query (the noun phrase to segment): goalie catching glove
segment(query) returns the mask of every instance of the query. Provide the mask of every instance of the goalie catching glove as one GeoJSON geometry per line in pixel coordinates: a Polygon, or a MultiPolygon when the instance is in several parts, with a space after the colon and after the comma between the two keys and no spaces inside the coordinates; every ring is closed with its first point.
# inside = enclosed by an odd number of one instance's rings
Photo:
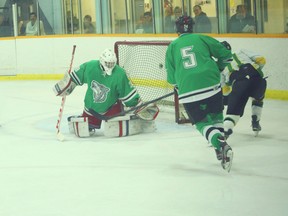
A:
{"type": "Polygon", "coordinates": [[[66,73],[63,78],[63,79],[56,83],[54,87],[53,88],[54,92],[56,95],[57,96],[63,96],[70,95],[74,89],[77,85],[73,82],[69,74],[67,73],[66,73]]]}
{"type": "Polygon", "coordinates": [[[145,106],[141,100],[137,105],[136,107],[139,107],[134,113],[140,118],[147,121],[151,120],[155,120],[159,112],[159,109],[156,104],[149,104],[145,106]]]}

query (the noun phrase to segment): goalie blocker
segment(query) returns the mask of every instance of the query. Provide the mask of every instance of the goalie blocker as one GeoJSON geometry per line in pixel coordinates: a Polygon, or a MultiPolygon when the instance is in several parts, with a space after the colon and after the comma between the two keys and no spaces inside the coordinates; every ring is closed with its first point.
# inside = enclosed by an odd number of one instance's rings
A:
{"type": "MultiPolygon", "coordinates": [[[[121,116],[113,118],[109,120],[105,121],[104,128],[104,135],[108,137],[121,137],[143,133],[153,132],[156,130],[155,121],[153,120],[144,120],[140,118],[134,114],[128,114],[130,115],[121,116]]],[[[82,138],[89,137],[94,134],[94,130],[89,129],[88,117],[74,116],[70,116],[68,120],[69,129],[70,133],[74,133],[78,137],[82,138]]]]}

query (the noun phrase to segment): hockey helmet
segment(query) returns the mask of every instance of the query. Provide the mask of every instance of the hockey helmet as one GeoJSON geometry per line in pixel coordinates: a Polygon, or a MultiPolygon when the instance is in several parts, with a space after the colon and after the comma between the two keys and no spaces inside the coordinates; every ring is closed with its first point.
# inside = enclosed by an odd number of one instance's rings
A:
{"type": "Polygon", "coordinates": [[[231,50],[231,45],[226,41],[222,41],[221,44],[225,47],[227,48],[225,49],[231,50]]]}
{"type": "Polygon", "coordinates": [[[102,67],[101,68],[103,69],[104,73],[110,76],[111,75],[114,68],[116,64],[117,60],[115,53],[110,49],[105,49],[100,56],[99,60],[102,67]]]}
{"type": "Polygon", "coordinates": [[[192,33],[193,31],[193,26],[194,22],[191,16],[183,15],[179,17],[178,17],[175,22],[176,32],[179,34],[188,33],[192,33]]]}

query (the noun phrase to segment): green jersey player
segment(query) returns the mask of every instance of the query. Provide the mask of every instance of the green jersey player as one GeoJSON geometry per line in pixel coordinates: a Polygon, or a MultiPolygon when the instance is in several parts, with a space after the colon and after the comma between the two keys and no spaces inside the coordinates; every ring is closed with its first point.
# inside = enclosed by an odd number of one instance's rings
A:
{"type": "MultiPolygon", "coordinates": [[[[70,126],[70,130],[80,137],[86,137],[90,136],[90,132],[100,128],[103,120],[99,117],[104,116],[108,117],[115,116],[122,112],[123,104],[127,107],[133,107],[142,103],[140,96],[135,88],[131,83],[126,74],[125,70],[116,64],[117,60],[115,53],[109,49],[105,49],[100,56],[99,60],[93,60],[83,63],[79,67],[74,69],[70,74],[66,74],[63,79],[54,86],[54,90],[57,96],[69,95],[73,90],[77,86],[87,85],[87,88],[84,100],[84,110],[82,116],[73,116],[67,120],[71,122],[70,126]]],[[[133,124],[128,127],[128,122],[131,116],[127,116],[127,118],[121,117],[121,120],[117,119],[114,122],[111,118],[111,122],[108,125],[110,136],[123,136],[135,134],[140,132],[141,127],[133,121],[133,124]],[[122,120],[128,121],[125,124],[122,120]],[[117,127],[116,129],[112,127],[117,127]]],[[[155,105],[154,107],[149,107],[149,116],[151,113],[151,120],[155,119],[159,111],[155,105]]],[[[143,112],[148,111],[144,107],[135,111],[137,117],[144,116],[143,112]]]]}
{"type": "Polygon", "coordinates": [[[175,23],[177,32],[179,37],[170,43],[167,49],[166,56],[167,81],[175,86],[178,90],[179,98],[179,102],[183,104],[191,122],[204,137],[212,144],[216,151],[217,159],[221,161],[223,168],[229,172],[232,164],[233,153],[231,148],[226,142],[223,132],[223,107],[222,94],[220,80],[220,73],[229,63],[232,56],[231,52],[217,40],[209,36],[197,34],[192,34],[193,30],[193,19],[189,16],[184,15],[178,18],[175,23]]]}

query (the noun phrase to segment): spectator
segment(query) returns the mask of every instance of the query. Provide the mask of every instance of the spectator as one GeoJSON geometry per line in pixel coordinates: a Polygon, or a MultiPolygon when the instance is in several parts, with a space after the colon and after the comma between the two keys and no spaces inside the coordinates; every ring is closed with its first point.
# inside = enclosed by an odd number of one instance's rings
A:
{"type": "Polygon", "coordinates": [[[178,6],[177,5],[174,9],[174,23],[176,19],[182,15],[182,9],[178,6]]]}
{"type": "Polygon", "coordinates": [[[164,21],[165,25],[164,27],[164,31],[167,33],[175,33],[174,27],[175,21],[175,19],[173,19],[173,7],[171,3],[169,2],[171,1],[164,1],[164,16],[165,14],[164,21]]]}
{"type": "Polygon", "coordinates": [[[72,15],[71,11],[67,11],[66,20],[67,18],[67,33],[69,34],[74,33],[72,34],[77,34],[81,33],[79,31],[79,20],[76,16],[72,15]],[[73,33],[72,30],[72,26],[73,28],[73,33]],[[72,18],[72,23],[71,21],[72,18]]]}
{"type": "Polygon", "coordinates": [[[30,21],[27,23],[26,28],[26,32],[25,30],[26,36],[42,35],[45,35],[45,32],[43,23],[40,19],[40,22],[37,18],[37,16],[35,12],[31,12],[30,15],[30,21]],[[39,30],[40,27],[40,32],[39,30]]]}
{"type": "Polygon", "coordinates": [[[172,16],[173,12],[173,8],[172,3],[168,0],[164,0],[164,7],[165,17],[168,16],[172,16]]]}
{"type": "Polygon", "coordinates": [[[144,15],[141,15],[139,19],[136,23],[136,28],[135,26],[136,30],[135,33],[143,33],[144,30],[143,29],[144,15]]]}
{"type": "Polygon", "coordinates": [[[144,13],[142,18],[142,23],[140,23],[140,26],[139,24],[136,30],[136,33],[153,33],[153,24],[152,13],[149,11],[148,11],[144,13]]]}
{"type": "Polygon", "coordinates": [[[193,8],[193,11],[195,15],[195,23],[193,31],[196,33],[211,33],[211,23],[205,12],[203,12],[201,6],[197,5],[196,4],[193,8]]]}
{"type": "Polygon", "coordinates": [[[252,15],[247,12],[247,9],[245,5],[238,5],[236,10],[236,14],[235,14],[230,18],[229,23],[229,32],[232,33],[255,33],[255,19],[252,15]]]}
{"type": "Polygon", "coordinates": [[[175,33],[175,20],[182,15],[182,10],[179,6],[175,6],[173,14],[174,13],[172,16],[171,15],[169,20],[166,16],[165,19],[165,31],[168,33],[175,33]]]}
{"type": "Polygon", "coordinates": [[[3,13],[1,11],[0,14],[0,37],[6,37],[11,36],[11,29],[8,21],[4,19],[6,18],[5,17],[3,13]]]}
{"type": "Polygon", "coordinates": [[[26,29],[27,21],[23,21],[25,20],[20,17],[17,19],[19,20],[18,25],[18,35],[20,36],[24,36],[26,31],[26,29]]]}
{"type": "Polygon", "coordinates": [[[87,34],[96,33],[96,31],[94,25],[92,23],[92,17],[90,15],[86,15],[84,18],[84,25],[83,23],[84,29],[84,33],[87,34]]]}

